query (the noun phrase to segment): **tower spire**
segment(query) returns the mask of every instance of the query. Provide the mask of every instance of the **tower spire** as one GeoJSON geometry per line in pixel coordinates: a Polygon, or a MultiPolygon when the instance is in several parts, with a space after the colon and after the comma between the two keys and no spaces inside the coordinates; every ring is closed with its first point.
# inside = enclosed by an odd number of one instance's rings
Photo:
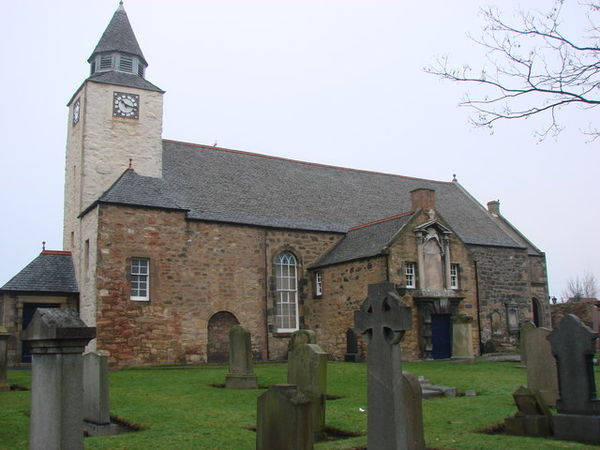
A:
{"type": "Polygon", "coordinates": [[[101,72],[113,71],[129,73],[135,74],[143,78],[147,63],[136,38],[121,0],[117,9],[95,48],[88,60],[91,65],[91,75],[101,72]]]}

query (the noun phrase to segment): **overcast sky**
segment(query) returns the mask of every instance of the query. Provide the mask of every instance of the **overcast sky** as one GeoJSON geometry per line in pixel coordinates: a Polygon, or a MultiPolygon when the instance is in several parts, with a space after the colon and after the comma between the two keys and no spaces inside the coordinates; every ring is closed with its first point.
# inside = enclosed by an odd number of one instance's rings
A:
{"type": "MultiPolygon", "coordinates": [[[[560,118],[568,128],[557,138],[538,144],[535,134],[546,122],[533,120],[497,124],[493,133],[469,126],[469,110],[457,106],[468,87],[442,81],[422,71],[439,56],[446,55],[458,66],[480,67],[484,52],[466,36],[478,36],[483,22],[478,12],[487,2],[435,0],[423,1],[324,0],[272,1],[179,1],[125,0],[124,5],[148,64],[147,79],[165,90],[163,138],[211,145],[327,164],[447,181],[456,173],[459,182],[483,204],[499,198],[502,214],[547,255],[550,295],[560,296],[568,279],[588,271],[600,278],[599,196],[600,141],[589,144],[579,130],[590,122],[598,123],[598,110],[563,109],[560,118]]],[[[0,287],[39,254],[44,240],[48,249],[62,249],[64,158],[68,114],[66,103],[89,74],[87,60],[118,5],[117,0],[0,0],[0,83],[4,105],[0,110],[0,190],[2,209],[0,247],[0,287]]],[[[496,1],[508,18],[521,7],[548,10],[552,1],[496,1]]],[[[579,34],[584,21],[568,9],[576,2],[567,0],[566,27],[579,34]]]]}

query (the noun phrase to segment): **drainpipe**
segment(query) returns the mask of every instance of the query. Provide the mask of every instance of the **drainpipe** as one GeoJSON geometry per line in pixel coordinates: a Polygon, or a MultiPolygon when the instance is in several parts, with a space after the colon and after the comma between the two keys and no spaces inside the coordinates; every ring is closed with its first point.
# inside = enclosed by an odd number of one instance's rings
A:
{"type": "Polygon", "coordinates": [[[268,271],[268,263],[267,240],[267,230],[264,230],[263,235],[264,261],[264,298],[265,310],[264,314],[265,326],[265,340],[266,354],[267,360],[270,360],[269,337],[268,313],[269,301],[269,297],[268,292],[269,288],[268,271]]]}
{"type": "Polygon", "coordinates": [[[480,356],[483,352],[483,349],[481,329],[481,312],[480,303],[479,286],[479,282],[477,262],[474,261],[475,270],[476,294],[477,315],[478,321],[477,319],[478,325],[478,338],[479,342],[480,356]]]}

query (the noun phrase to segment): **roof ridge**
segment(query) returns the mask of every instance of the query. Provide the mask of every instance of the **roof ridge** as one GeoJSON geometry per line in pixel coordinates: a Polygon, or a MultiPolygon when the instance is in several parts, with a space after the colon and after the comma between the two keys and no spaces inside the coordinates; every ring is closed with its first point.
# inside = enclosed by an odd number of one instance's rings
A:
{"type": "Polygon", "coordinates": [[[71,252],[69,251],[50,250],[44,250],[40,253],[42,254],[53,255],[71,255],[71,252]]]}
{"type": "Polygon", "coordinates": [[[413,211],[408,211],[406,212],[400,213],[392,216],[381,219],[371,222],[364,224],[359,225],[349,228],[348,231],[352,231],[363,228],[371,226],[389,221],[408,216],[413,214],[415,212],[413,211]]]}
{"type": "Polygon", "coordinates": [[[413,180],[430,182],[447,185],[452,185],[455,183],[416,177],[412,177],[408,176],[368,170],[344,167],[325,164],[299,160],[288,158],[245,151],[226,148],[203,144],[199,144],[169,139],[163,139],[163,142],[168,142],[176,144],[180,144],[210,150],[217,150],[226,152],[259,157],[302,164],[312,166],[350,171],[368,174],[380,175],[413,180]]]}

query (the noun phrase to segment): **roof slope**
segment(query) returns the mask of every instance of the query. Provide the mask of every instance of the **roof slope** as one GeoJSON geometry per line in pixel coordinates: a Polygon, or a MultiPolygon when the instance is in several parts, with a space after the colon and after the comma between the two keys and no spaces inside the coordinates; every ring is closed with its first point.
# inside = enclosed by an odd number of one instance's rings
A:
{"type": "Polygon", "coordinates": [[[0,289],[2,291],[35,292],[62,293],[79,293],[75,276],[74,268],[70,252],[54,251],[47,251],[45,250],[0,289]]]}
{"type": "Polygon", "coordinates": [[[483,207],[475,201],[456,183],[435,181],[321,165],[218,148],[163,140],[163,177],[178,204],[190,209],[189,218],[318,231],[343,232],[356,225],[368,223],[402,212],[411,210],[410,190],[427,187],[436,191],[436,208],[465,243],[471,244],[522,247],[497,225],[483,207]]]}
{"type": "Polygon", "coordinates": [[[107,72],[99,72],[92,75],[86,80],[88,80],[99,83],[116,85],[141,89],[150,91],[154,91],[164,93],[164,91],[150,82],[136,74],[114,71],[109,71],[107,72]]]}
{"type": "Polygon", "coordinates": [[[352,229],[344,237],[341,241],[319,261],[311,266],[311,268],[316,268],[348,261],[380,255],[389,245],[393,239],[404,227],[412,217],[412,213],[407,213],[374,223],[352,229]]]}

